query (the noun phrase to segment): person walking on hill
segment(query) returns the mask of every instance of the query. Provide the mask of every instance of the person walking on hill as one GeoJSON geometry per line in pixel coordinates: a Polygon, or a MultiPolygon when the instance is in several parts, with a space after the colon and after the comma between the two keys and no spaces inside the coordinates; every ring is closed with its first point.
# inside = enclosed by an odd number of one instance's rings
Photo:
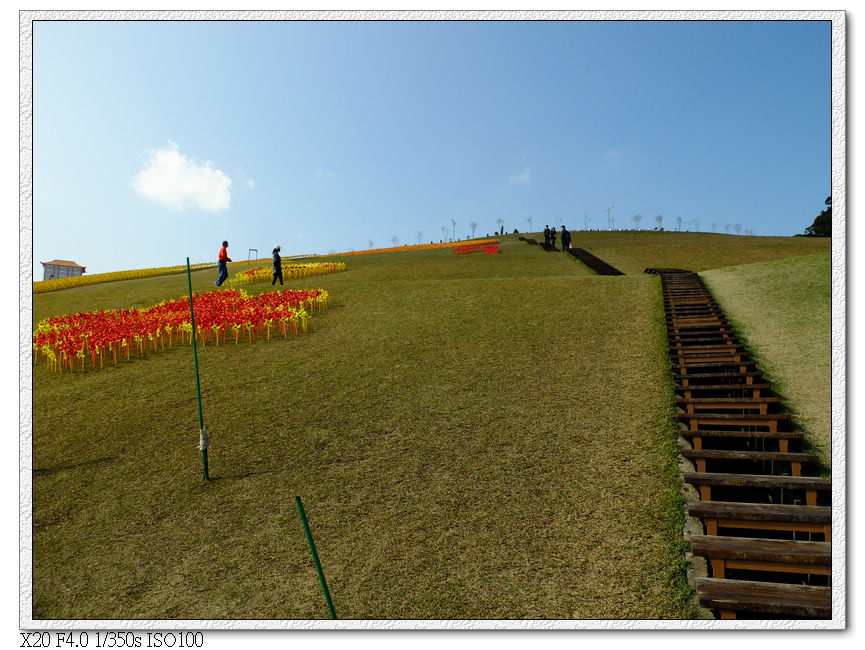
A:
{"type": "Polygon", "coordinates": [[[554,250],[555,249],[556,243],[556,232],[555,228],[551,228],[550,231],[550,243],[554,250]]]}
{"type": "Polygon", "coordinates": [[[561,226],[562,231],[561,234],[562,252],[567,251],[570,247],[571,235],[566,229],[564,225],[561,226]]]}
{"type": "Polygon", "coordinates": [[[272,286],[274,286],[278,277],[280,285],[283,285],[283,280],[281,258],[279,253],[281,248],[278,244],[273,250],[273,277],[272,286]]]}
{"type": "Polygon", "coordinates": [[[223,241],[218,256],[218,270],[219,274],[216,282],[216,286],[221,286],[228,276],[227,263],[233,261],[228,257],[227,250],[229,244],[228,241],[223,241]]]}
{"type": "Polygon", "coordinates": [[[545,225],[545,227],[544,232],[543,230],[544,236],[545,245],[547,248],[550,244],[550,230],[548,225],[545,225]]]}

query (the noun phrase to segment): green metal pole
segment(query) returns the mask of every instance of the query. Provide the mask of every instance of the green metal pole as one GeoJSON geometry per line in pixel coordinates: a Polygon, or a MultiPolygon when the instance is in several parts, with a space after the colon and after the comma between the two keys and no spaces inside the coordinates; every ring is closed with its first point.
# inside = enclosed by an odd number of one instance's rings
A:
{"type": "Polygon", "coordinates": [[[297,509],[302,521],[304,529],[313,559],[324,594],[327,605],[332,619],[337,619],[337,617],[325,579],[307,520],[300,497],[296,495],[295,500],[297,509]]]}
{"type": "MultiPolygon", "coordinates": [[[[190,311],[191,315],[192,335],[197,396],[200,431],[204,430],[200,389],[200,383],[198,361],[197,357],[196,330],[194,316],[192,287],[191,286],[191,271],[188,257],[186,258],[190,311]]],[[[202,445],[201,453],[202,457],[204,480],[209,480],[208,469],[207,447],[202,445]]]]}

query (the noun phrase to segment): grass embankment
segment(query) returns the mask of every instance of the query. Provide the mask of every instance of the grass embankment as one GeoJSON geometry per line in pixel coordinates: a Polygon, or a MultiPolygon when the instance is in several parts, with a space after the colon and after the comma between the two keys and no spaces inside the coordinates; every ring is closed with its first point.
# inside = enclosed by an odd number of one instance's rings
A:
{"type": "MultiPolygon", "coordinates": [[[[447,250],[352,257],[348,271],[294,283],[293,287],[320,286],[332,293],[331,310],[312,319],[309,333],[290,339],[199,349],[204,417],[212,435],[210,484],[202,482],[191,348],[180,347],[86,374],[56,376],[40,365],[33,369],[33,597],[35,618],[224,618],[299,619],[328,617],[292,499],[302,496],[340,618],[684,618],[692,614],[682,579],[680,486],[671,450],[670,401],[657,277],[597,277],[573,259],[505,238],[500,255],[455,255],[447,250]]],[[[186,293],[183,276],[166,276],[34,296],[34,316],[154,303],[186,293]]],[[[210,290],[216,273],[194,273],[194,291],[210,290]]]]}
{"type": "Polygon", "coordinates": [[[770,381],[814,446],[826,467],[830,465],[831,431],[831,261],[828,253],[710,270],[701,274],[705,282],[770,381]]]}
{"type": "MultiPolygon", "coordinates": [[[[792,237],[767,237],[745,236],[709,233],[637,231],[608,232],[598,231],[572,231],[572,246],[585,249],[626,274],[640,274],[648,267],[679,268],[698,272],[709,269],[829,251],[830,242],[828,238],[792,237]]],[[[543,242],[543,233],[531,236],[543,242]]]]}

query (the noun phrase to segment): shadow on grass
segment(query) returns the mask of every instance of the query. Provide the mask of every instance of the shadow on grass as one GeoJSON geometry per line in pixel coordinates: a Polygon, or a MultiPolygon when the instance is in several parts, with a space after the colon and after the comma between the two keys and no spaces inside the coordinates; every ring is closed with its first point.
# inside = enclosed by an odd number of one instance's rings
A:
{"type": "Polygon", "coordinates": [[[276,474],[280,473],[279,470],[267,470],[269,471],[248,472],[227,476],[209,476],[209,481],[213,482],[223,480],[239,480],[259,476],[276,474]]]}
{"type": "Polygon", "coordinates": [[[63,465],[57,465],[46,468],[33,468],[33,477],[50,476],[62,471],[81,469],[109,462],[115,460],[117,456],[110,456],[78,463],[63,465]]]}

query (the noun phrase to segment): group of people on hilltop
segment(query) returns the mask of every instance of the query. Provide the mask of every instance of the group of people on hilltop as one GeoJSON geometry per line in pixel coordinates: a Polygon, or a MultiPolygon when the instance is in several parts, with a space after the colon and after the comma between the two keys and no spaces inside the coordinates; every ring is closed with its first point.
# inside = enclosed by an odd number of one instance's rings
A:
{"type": "MultiPolygon", "coordinates": [[[[555,248],[556,244],[557,231],[556,231],[555,227],[551,229],[548,225],[545,225],[544,234],[544,238],[546,246],[555,248]]],[[[564,252],[570,248],[571,240],[571,236],[568,230],[562,224],[561,229],[561,251],[564,252]]]]}
{"type": "MultiPolygon", "coordinates": [[[[229,245],[229,241],[223,241],[218,254],[218,278],[215,284],[218,287],[224,283],[228,276],[227,263],[233,261],[228,257],[227,250],[229,245]]],[[[272,285],[273,287],[278,279],[281,285],[283,285],[283,278],[280,252],[281,248],[278,244],[273,250],[273,263],[272,272],[273,276],[272,285]]]]}

